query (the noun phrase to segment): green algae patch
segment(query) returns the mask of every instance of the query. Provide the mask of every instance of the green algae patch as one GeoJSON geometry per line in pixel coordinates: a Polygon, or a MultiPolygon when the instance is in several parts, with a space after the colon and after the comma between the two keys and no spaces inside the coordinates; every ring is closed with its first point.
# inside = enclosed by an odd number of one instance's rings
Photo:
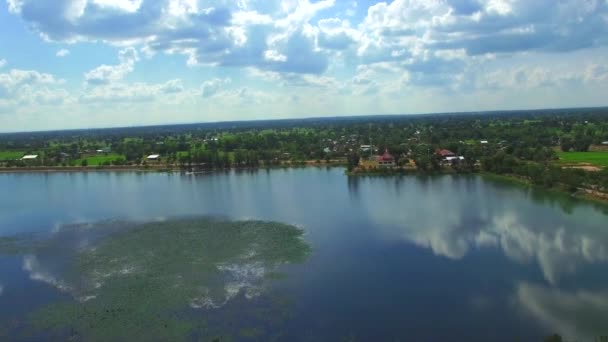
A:
{"type": "MultiPolygon", "coordinates": [[[[37,242],[31,249],[20,240],[18,246],[11,246],[10,239],[4,239],[4,251],[14,251],[21,249],[30,253],[25,259],[24,266],[32,279],[45,282],[72,296],[73,301],[54,303],[32,313],[29,318],[33,329],[43,332],[53,338],[69,338],[73,340],[102,341],[121,341],[132,340],[165,341],[198,339],[218,333],[207,321],[217,321],[216,313],[222,311],[242,313],[248,311],[237,309],[223,310],[233,301],[249,303],[263,300],[265,290],[270,283],[281,277],[280,265],[304,262],[311,250],[302,238],[302,229],[281,223],[257,221],[233,221],[205,218],[136,224],[109,234],[100,234],[108,225],[88,227],[85,232],[77,230],[79,238],[53,237],[45,243],[37,242]],[[70,248],[61,255],[63,259],[47,255],[48,250],[55,250],[61,241],[69,241],[70,248]]],[[[258,335],[259,331],[254,327],[246,335],[258,335]]]]}

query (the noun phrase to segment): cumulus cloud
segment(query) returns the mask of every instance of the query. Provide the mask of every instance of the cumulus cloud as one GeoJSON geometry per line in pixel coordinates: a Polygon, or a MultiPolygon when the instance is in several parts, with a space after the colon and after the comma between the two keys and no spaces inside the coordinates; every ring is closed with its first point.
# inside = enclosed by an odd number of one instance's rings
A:
{"type": "Polygon", "coordinates": [[[383,2],[370,6],[366,18],[358,25],[359,36],[356,54],[360,63],[390,62],[416,74],[412,75],[412,81],[422,86],[441,84],[451,85],[461,77],[469,65],[479,65],[486,56],[535,52],[544,53],[559,53],[607,45],[608,27],[608,4],[604,1],[569,0],[557,2],[549,0],[535,1],[511,0],[507,1],[489,0],[474,1],[464,0],[396,0],[390,3],[383,2]]]}
{"type": "MultiPolygon", "coordinates": [[[[103,41],[110,44],[136,46],[151,55],[160,52],[185,55],[189,65],[207,65],[241,67],[252,67],[280,72],[319,74],[327,70],[333,52],[342,51],[352,55],[351,62],[364,63],[393,62],[414,73],[412,79],[422,85],[454,80],[441,74],[458,74],[464,70],[468,56],[535,51],[560,52],[606,45],[608,5],[605,1],[568,0],[557,2],[550,0],[531,1],[517,0],[397,0],[377,3],[365,8],[348,3],[348,9],[367,12],[362,21],[352,26],[348,19],[323,14],[337,4],[335,0],[309,1],[218,1],[206,6],[200,2],[187,0],[132,0],[119,2],[108,0],[65,0],[49,3],[32,0],[9,0],[9,11],[26,21],[46,39],[65,42],[84,41],[103,41]]],[[[107,65],[91,74],[91,82],[103,82],[110,77],[119,77],[129,70],[113,70],[107,65]]]]}
{"type": "Polygon", "coordinates": [[[432,50],[454,50],[463,49],[470,55],[537,50],[555,51],[572,50],[606,44],[605,34],[607,30],[605,16],[608,11],[608,4],[604,1],[592,1],[570,0],[557,2],[549,0],[533,1],[516,0],[448,1],[396,0],[389,4],[380,3],[370,7],[367,15],[360,28],[367,33],[367,44],[375,44],[390,49],[399,46],[412,48],[419,44],[424,48],[432,50]],[[375,37],[380,39],[374,42],[370,39],[375,37]]]}
{"type": "Polygon", "coordinates": [[[173,94],[183,92],[185,89],[183,84],[181,80],[179,79],[176,79],[168,81],[160,86],[160,91],[165,94],[173,94]]]}
{"type": "Polygon", "coordinates": [[[152,84],[138,82],[134,83],[111,83],[100,86],[94,87],[85,91],[79,99],[81,103],[128,103],[147,102],[159,100],[158,96],[181,93],[185,90],[181,80],[175,79],[164,83],[152,84]]]}
{"type": "Polygon", "coordinates": [[[103,85],[122,80],[129,73],[133,72],[136,62],[139,60],[138,53],[134,48],[127,48],[120,51],[119,56],[120,64],[114,65],[102,65],[94,69],[89,71],[84,75],[86,83],[89,85],[103,85]]]}
{"type": "Polygon", "coordinates": [[[32,70],[28,70],[12,69],[8,73],[4,73],[0,74],[0,84],[9,87],[14,88],[25,85],[55,84],[63,82],[57,80],[53,75],[32,70]]]}
{"type": "Polygon", "coordinates": [[[70,53],[70,51],[66,49],[61,49],[56,52],[56,56],[62,58],[60,57],[65,57],[69,55],[70,53]]]}
{"type": "Polygon", "coordinates": [[[359,37],[359,32],[355,29],[351,28],[350,24],[347,20],[343,20],[338,18],[330,18],[328,19],[323,19],[318,22],[319,30],[318,42],[320,47],[332,50],[344,50],[354,45],[359,37]]]}
{"type": "Polygon", "coordinates": [[[200,89],[201,91],[201,96],[207,98],[212,97],[218,93],[223,87],[231,83],[231,79],[228,78],[224,79],[214,78],[214,79],[206,81],[202,84],[200,89]]]}
{"type": "Polygon", "coordinates": [[[69,95],[65,90],[59,87],[65,81],[56,79],[53,75],[32,70],[12,69],[5,73],[0,73],[0,100],[2,100],[2,105],[6,109],[12,106],[34,104],[45,105],[61,103],[67,99],[69,95]]]}
{"type": "MultiPolygon", "coordinates": [[[[261,80],[268,87],[295,87],[317,90],[306,95],[310,98],[328,95],[349,96],[348,100],[335,98],[335,106],[320,105],[307,111],[291,106],[263,109],[270,115],[294,115],[323,109],[328,116],[331,107],[341,113],[364,114],[358,111],[381,113],[488,109],[505,104],[509,107],[595,105],[606,104],[598,90],[608,82],[605,53],[608,48],[608,3],[603,0],[399,0],[371,2],[324,0],[241,0],[237,1],[155,0],[59,0],[55,1],[7,0],[8,11],[47,41],[74,44],[92,42],[116,48],[120,53],[117,62],[106,61],[83,73],[85,87],[70,84],[68,93],[57,83],[39,84],[35,86],[15,85],[16,75],[0,76],[0,106],[3,111],[21,101],[38,101],[51,104],[53,97],[61,103],[110,101],[110,96],[117,95],[116,102],[150,102],[155,95],[164,99],[191,96],[196,99],[224,96],[252,99],[263,92],[250,85],[261,80]],[[149,58],[176,58],[191,68],[241,68],[244,80],[234,77],[238,72],[228,71],[233,78],[230,91],[222,79],[208,80],[199,87],[187,90],[175,74],[156,84],[137,82],[136,68],[145,68],[149,58]],[[532,94],[533,89],[542,92],[551,89],[573,94],[571,101],[556,93],[553,102],[532,94]],[[564,63],[543,63],[548,56],[564,56],[564,63]],[[529,100],[513,94],[519,90],[525,90],[529,100]],[[239,90],[247,97],[236,96],[239,90]],[[359,104],[352,105],[354,95],[359,104]]],[[[56,52],[57,57],[66,57],[70,50],[62,49],[56,52]]],[[[183,72],[171,62],[169,71],[183,72]]]]}
{"type": "Polygon", "coordinates": [[[499,89],[525,89],[540,88],[544,87],[548,88],[561,87],[570,85],[579,86],[586,84],[593,85],[597,85],[608,81],[608,69],[603,63],[593,62],[581,65],[578,65],[574,68],[567,68],[562,65],[528,65],[505,68],[494,70],[484,73],[477,73],[471,76],[475,79],[468,79],[468,86],[474,86],[478,89],[494,90],[499,89]]]}
{"type": "Polygon", "coordinates": [[[303,0],[292,6],[273,1],[263,4],[251,1],[237,2],[219,1],[211,6],[205,6],[199,2],[182,0],[165,0],[159,1],[143,0],[120,2],[95,0],[61,1],[50,4],[31,0],[10,0],[9,11],[25,20],[47,40],[66,42],[89,41],[103,41],[109,44],[139,46],[151,54],[158,52],[175,53],[187,56],[189,65],[254,66],[267,69],[288,70],[292,72],[313,73],[323,72],[327,64],[322,53],[316,50],[316,37],[302,32],[317,13],[334,5],[334,0],[313,1],[303,0]],[[266,51],[276,51],[276,56],[287,56],[282,58],[268,60],[265,56],[273,56],[272,52],[267,55],[266,51]],[[47,13],[59,13],[52,16],[47,13]]]}
{"type": "Polygon", "coordinates": [[[4,59],[0,59],[0,68],[3,68],[7,63],[8,62],[4,59]]]}

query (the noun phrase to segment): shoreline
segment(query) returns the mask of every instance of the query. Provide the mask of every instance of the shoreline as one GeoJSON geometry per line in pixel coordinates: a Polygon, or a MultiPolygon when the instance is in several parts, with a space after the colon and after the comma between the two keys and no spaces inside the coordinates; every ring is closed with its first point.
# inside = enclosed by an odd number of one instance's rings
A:
{"type": "MultiPolygon", "coordinates": [[[[154,166],[149,165],[145,166],[125,166],[81,167],[28,167],[0,168],[0,174],[55,173],[84,173],[107,172],[126,172],[149,173],[180,172],[193,174],[235,170],[239,171],[252,170],[279,169],[317,167],[341,167],[346,166],[342,163],[327,163],[305,162],[303,163],[293,163],[267,166],[238,168],[232,167],[224,169],[208,169],[192,170],[162,165],[154,166]]],[[[516,185],[564,194],[580,200],[585,200],[608,205],[608,193],[586,188],[579,188],[576,192],[572,192],[560,187],[549,188],[533,184],[528,180],[515,176],[475,171],[471,172],[458,172],[454,170],[444,170],[432,172],[420,172],[416,169],[412,168],[402,169],[370,172],[364,171],[345,171],[346,177],[364,177],[413,176],[417,175],[424,176],[451,175],[470,175],[475,174],[487,179],[507,182],[516,185]]]]}
{"type": "Polygon", "coordinates": [[[567,195],[576,199],[589,201],[606,205],[608,205],[608,193],[586,188],[579,188],[573,192],[568,190],[561,186],[549,188],[539,185],[532,184],[529,180],[517,176],[488,173],[481,172],[480,175],[487,179],[504,182],[529,188],[542,190],[567,195]]]}
{"type": "Polygon", "coordinates": [[[133,166],[134,165],[124,166],[98,166],[84,167],[80,166],[52,167],[22,167],[0,168],[0,174],[7,174],[14,173],[18,174],[27,173],[70,173],[109,172],[173,172],[196,173],[235,170],[275,169],[314,167],[340,167],[345,165],[342,163],[325,163],[305,162],[303,163],[294,163],[275,165],[251,167],[232,167],[220,169],[203,169],[181,168],[177,166],[161,165],[133,166]]]}
{"type": "Polygon", "coordinates": [[[70,173],[76,173],[80,172],[84,173],[93,172],[155,172],[176,171],[180,171],[180,169],[168,168],[153,168],[135,167],[131,166],[127,167],[119,167],[113,166],[115,167],[26,167],[4,168],[0,168],[0,174],[5,173],[63,173],[61,172],[70,173]]]}
{"type": "Polygon", "coordinates": [[[589,201],[606,205],[608,205],[608,193],[586,188],[578,188],[576,192],[569,191],[562,186],[558,186],[550,188],[533,184],[528,180],[518,176],[513,175],[497,174],[480,171],[463,172],[459,172],[455,170],[445,170],[430,172],[419,172],[415,169],[386,169],[386,171],[346,171],[345,174],[348,177],[376,177],[399,176],[428,176],[451,175],[477,175],[490,180],[505,182],[515,185],[552,192],[558,193],[569,196],[576,199],[589,201]]]}

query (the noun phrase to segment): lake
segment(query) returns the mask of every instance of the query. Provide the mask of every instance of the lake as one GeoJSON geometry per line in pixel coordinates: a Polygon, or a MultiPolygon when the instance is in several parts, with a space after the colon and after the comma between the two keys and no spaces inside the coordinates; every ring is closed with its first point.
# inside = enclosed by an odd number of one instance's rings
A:
{"type": "Polygon", "coordinates": [[[128,340],[134,336],[152,340],[187,339],[191,340],[388,341],[542,341],[547,335],[558,334],[569,340],[591,341],[608,333],[608,210],[600,205],[576,200],[564,195],[535,190],[474,176],[398,177],[346,177],[340,168],[302,168],[198,174],[162,173],[103,173],[0,174],[0,340],[128,340]]]}

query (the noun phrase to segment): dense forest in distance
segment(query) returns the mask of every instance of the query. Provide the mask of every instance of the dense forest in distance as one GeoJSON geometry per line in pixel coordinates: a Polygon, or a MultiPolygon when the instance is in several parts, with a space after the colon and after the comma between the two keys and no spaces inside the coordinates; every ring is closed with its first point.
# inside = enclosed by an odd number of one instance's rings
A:
{"type": "Polygon", "coordinates": [[[216,123],[25,133],[0,134],[0,168],[75,167],[161,167],[173,169],[216,169],[316,163],[342,163],[348,166],[349,171],[356,170],[359,162],[387,150],[395,157],[396,165],[391,171],[384,168],[366,171],[384,173],[414,168],[417,172],[475,172],[479,171],[516,176],[547,187],[559,186],[574,191],[581,188],[605,193],[608,183],[608,108],[591,108],[587,109],[567,109],[396,116],[372,116],[216,123]],[[456,163],[445,164],[436,152],[442,148],[464,158],[456,163]],[[33,159],[22,159],[25,155],[37,156],[33,159]],[[372,145],[373,149],[361,149],[366,145],[372,145]],[[159,157],[150,159],[151,154],[159,157]]]}

